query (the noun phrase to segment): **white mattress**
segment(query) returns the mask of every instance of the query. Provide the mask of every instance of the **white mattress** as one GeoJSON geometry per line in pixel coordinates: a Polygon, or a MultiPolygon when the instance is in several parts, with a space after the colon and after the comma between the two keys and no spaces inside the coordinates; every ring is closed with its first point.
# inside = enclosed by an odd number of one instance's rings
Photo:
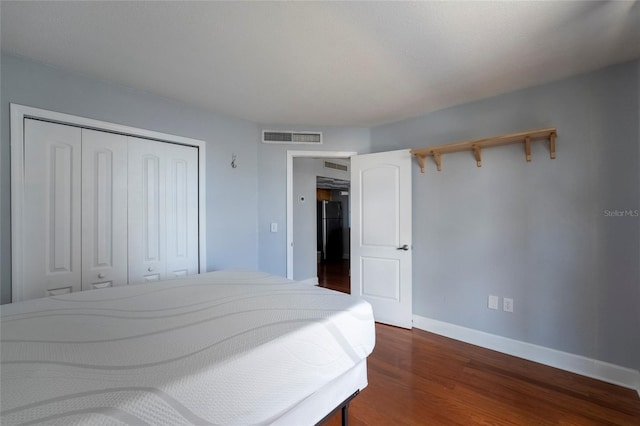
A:
{"type": "Polygon", "coordinates": [[[374,322],[370,305],[359,298],[257,272],[222,272],[204,274],[187,279],[90,291],[4,305],[1,309],[1,412],[3,425],[26,423],[73,424],[267,424],[279,421],[291,409],[358,365],[371,353],[375,343],[374,322]]]}

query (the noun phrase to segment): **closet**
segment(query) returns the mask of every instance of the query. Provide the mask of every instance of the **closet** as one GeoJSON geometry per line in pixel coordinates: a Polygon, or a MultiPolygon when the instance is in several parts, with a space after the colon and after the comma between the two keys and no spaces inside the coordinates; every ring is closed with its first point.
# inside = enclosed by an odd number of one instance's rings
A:
{"type": "Polygon", "coordinates": [[[199,264],[198,217],[198,148],[34,119],[24,119],[24,189],[22,299],[26,299],[142,282],[163,280],[198,273],[199,264]]]}

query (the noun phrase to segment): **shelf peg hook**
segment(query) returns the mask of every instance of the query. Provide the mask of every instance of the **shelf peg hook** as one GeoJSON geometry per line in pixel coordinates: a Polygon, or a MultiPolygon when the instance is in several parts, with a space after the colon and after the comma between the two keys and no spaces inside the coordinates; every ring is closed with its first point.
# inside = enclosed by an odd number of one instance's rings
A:
{"type": "Polygon", "coordinates": [[[441,171],[441,155],[439,151],[432,151],[432,154],[436,163],[437,169],[439,171],[441,171]]]}
{"type": "Polygon", "coordinates": [[[481,147],[477,144],[473,144],[472,147],[475,157],[477,163],[477,167],[481,167],[482,163],[481,156],[481,147]]]}
{"type": "Polygon", "coordinates": [[[425,161],[425,156],[420,154],[416,154],[416,157],[418,161],[420,167],[421,173],[425,173],[426,166],[425,161]]]}

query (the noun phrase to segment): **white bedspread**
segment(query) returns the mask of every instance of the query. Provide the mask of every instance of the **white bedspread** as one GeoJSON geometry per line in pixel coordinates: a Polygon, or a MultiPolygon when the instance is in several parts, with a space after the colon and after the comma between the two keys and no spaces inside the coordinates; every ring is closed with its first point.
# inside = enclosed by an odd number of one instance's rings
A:
{"type": "Polygon", "coordinates": [[[371,306],[358,298],[262,273],[220,271],[179,280],[90,291],[4,305],[1,309],[1,412],[3,425],[24,423],[75,424],[267,424],[276,420],[290,408],[357,364],[371,353],[376,340],[371,306]]]}

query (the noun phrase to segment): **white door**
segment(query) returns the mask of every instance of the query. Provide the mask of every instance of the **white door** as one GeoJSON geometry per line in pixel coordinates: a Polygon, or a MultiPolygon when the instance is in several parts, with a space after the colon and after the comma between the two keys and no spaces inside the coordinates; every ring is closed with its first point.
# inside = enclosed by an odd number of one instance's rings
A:
{"type": "Polygon", "coordinates": [[[170,279],[198,273],[199,267],[198,220],[198,149],[194,147],[172,144],[165,144],[166,169],[166,278],[170,279]]]}
{"type": "Polygon", "coordinates": [[[372,304],[375,321],[407,328],[412,328],[412,265],[411,156],[409,150],[387,152],[355,156],[351,157],[351,189],[352,195],[351,230],[351,261],[352,293],[361,296],[372,304]]]}
{"type": "Polygon", "coordinates": [[[164,143],[137,138],[128,137],[128,179],[128,246],[129,262],[128,267],[130,284],[163,280],[166,276],[166,261],[165,257],[166,231],[165,189],[166,163],[164,153],[164,143]]]}
{"type": "Polygon", "coordinates": [[[128,281],[127,272],[127,143],[126,136],[86,129],[82,129],[82,291],[113,286],[126,285],[128,281]]]}
{"type": "Polygon", "coordinates": [[[129,193],[128,197],[129,213],[128,219],[129,283],[149,282],[175,278],[199,273],[198,205],[198,148],[129,137],[128,142],[129,193]]]}
{"type": "Polygon", "coordinates": [[[25,152],[24,171],[24,234],[22,260],[23,281],[22,292],[14,300],[22,300],[80,291],[81,285],[81,128],[34,120],[26,119],[24,123],[25,152]]]}

